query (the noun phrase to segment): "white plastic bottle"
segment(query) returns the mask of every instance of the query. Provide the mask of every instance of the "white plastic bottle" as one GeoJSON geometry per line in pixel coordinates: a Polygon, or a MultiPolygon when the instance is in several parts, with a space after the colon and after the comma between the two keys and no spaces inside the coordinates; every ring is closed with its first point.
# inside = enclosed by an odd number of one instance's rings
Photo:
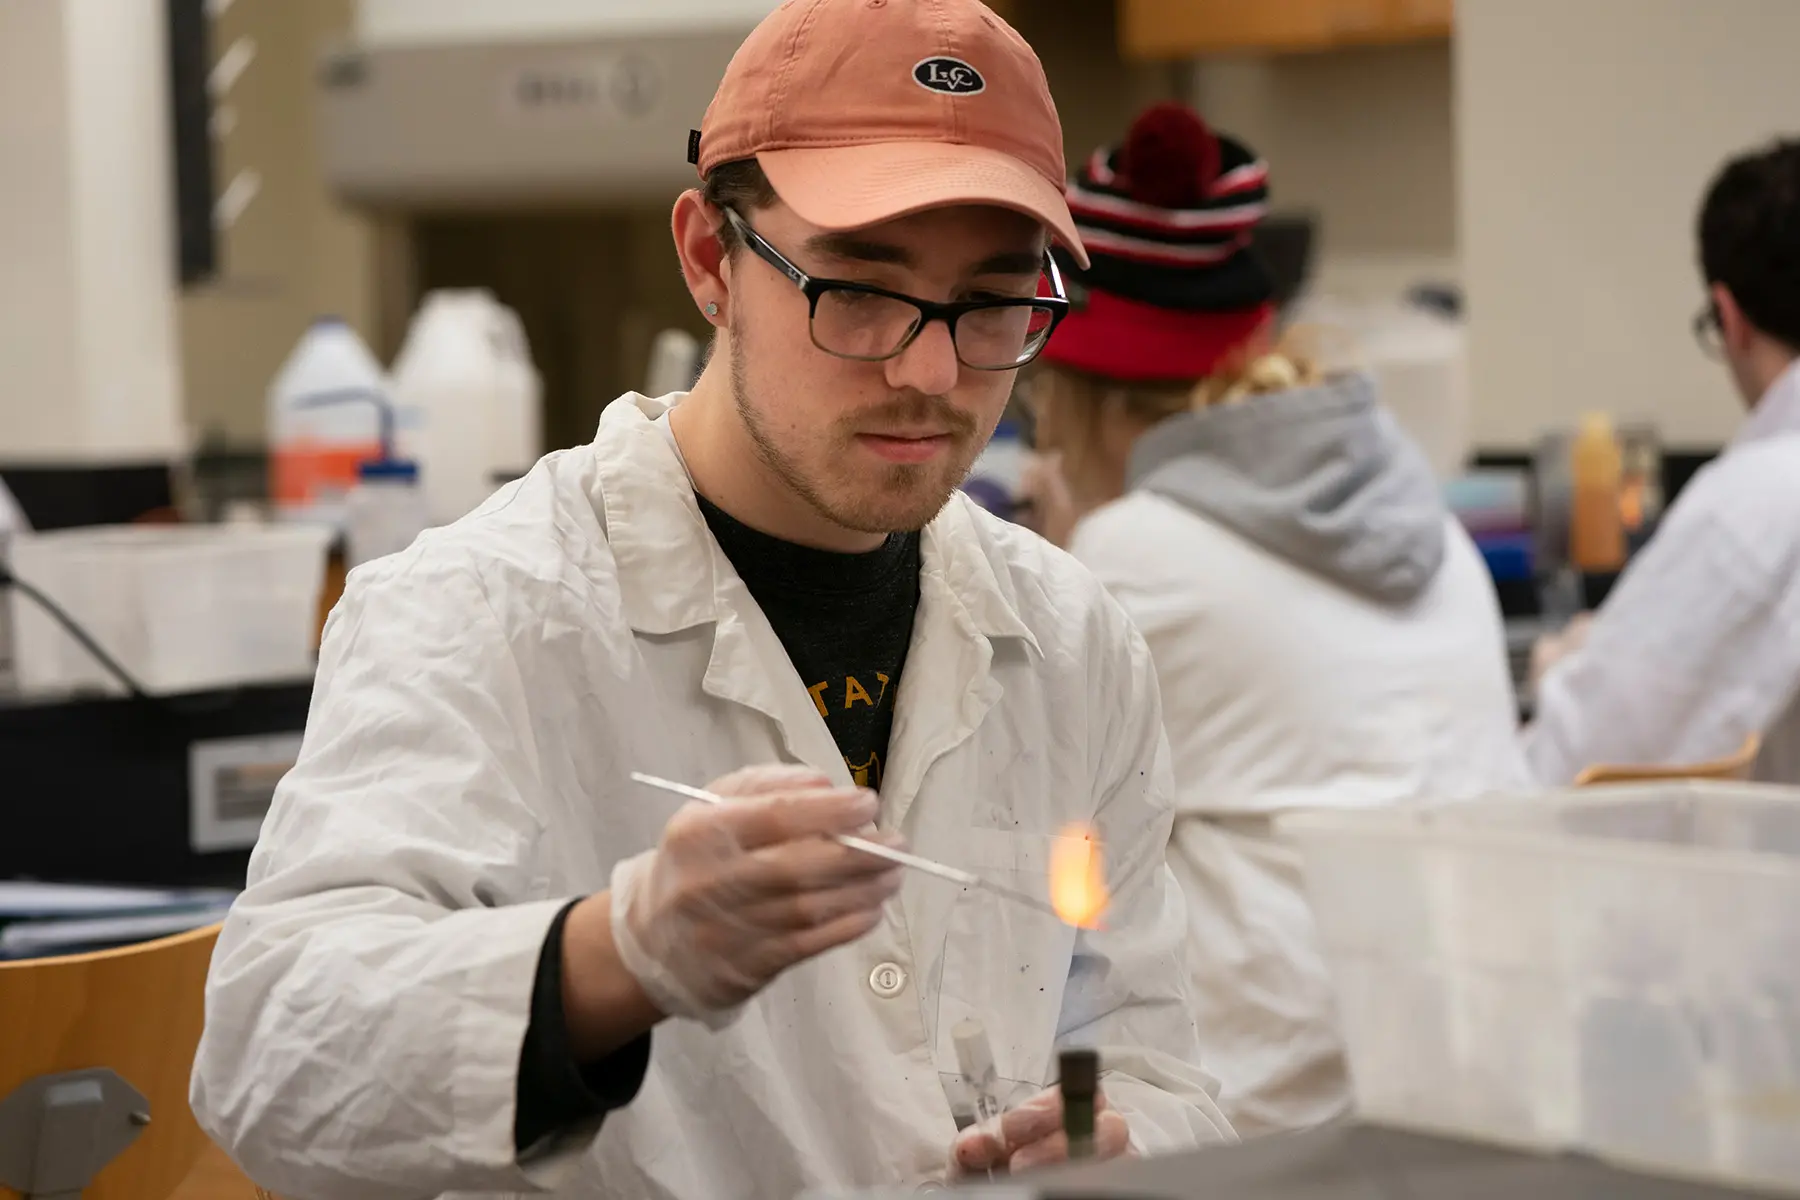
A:
{"type": "Polygon", "coordinates": [[[503,482],[525,472],[541,453],[541,382],[529,356],[522,326],[516,315],[484,290],[440,290],[428,294],[409,329],[393,370],[395,403],[400,412],[416,411],[419,428],[416,438],[401,437],[402,450],[419,461],[425,494],[434,523],[454,521],[480,504],[503,482]]]}
{"type": "Polygon", "coordinates": [[[352,567],[406,549],[431,523],[417,464],[400,458],[367,461],[360,466],[359,481],[349,495],[347,507],[347,566],[352,567]]]}
{"type": "Polygon", "coordinates": [[[381,408],[387,403],[388,381],[378,362],[354,331],[338,318],[324,317],[312,323],[273,380],[268,395],[268,431],[271,499],[278,518],[343,528],[346,499],[362,462],[382,457],[381,408]],[[355,402],[358,396],[373,403],[355,402]]]}

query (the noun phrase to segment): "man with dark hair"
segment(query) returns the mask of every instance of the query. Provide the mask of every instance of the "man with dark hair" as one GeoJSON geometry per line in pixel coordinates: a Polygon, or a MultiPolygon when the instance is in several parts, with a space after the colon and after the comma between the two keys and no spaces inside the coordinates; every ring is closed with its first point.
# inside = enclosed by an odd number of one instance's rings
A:
{"type": "Polygon", "coordinates": [[[790,0],[759,25],[734,58],[689,152],[703,183],[675,202],[673,241],[693,302],[716,329],[716,350],[690,395],[611,404],[592,444],[554,454],[465,519],[355,573],[328,626],[304,749],[276,796],[244,891],[219,938],[191,1098],[204,1127],[272,1191],[349,1200],[553,1191],[560,1197],[790,1197],[810,1187],[913,1186],[960,1171],[1029,1167],[1065,1158],[1057,1052],[1096,1047],[1105,1069],[1093,1141],[1103,1157],[1231,1138],[1202,1071],[1183,962],[1183,905],[1165,861],[1173,798],[1156,685],[1143,641],[1091,575],[1033,535],[987,516],[956,490],[1004,408],[1017,370],[1037,356],[1066,307],[1049,240],[1086,262],[1063,192],[1062,134],[1040,64],[1020,37],[977,0],[790,0]],[[1051,860],[1103,847],[1112,898],[1104,913],[1048,906],[1051,860]],[[960,1129],[957,1046],[985,1026],[1003,1118],[960,1129]],[[840,838],[898,842],[1020,895],[908,873],[840,838]],[[634,771],[707,787],[728,802],[681,807],[630,780],[634,771]]]}
{"type": "Polygon", "coordinates": [[[1539,684],[1536,717],[1525,738],[1533,770],[1545,783],[1565,784],[1589,763],[1664,764],[1693,762],[1730,755],[1754,733],[1763,739],[1756,778],[1800,784],[1800,364],[1800,141],[1788,140],[1728,162],[1707,192],[1698,221],[1699,260],[1708,295],[1694,329],[1709,354],[1723,359],[1751,414],[1730,447],[1687,486],[1649,545],[1635,558],[1574,649],[1550,666],[1539,684]]]}

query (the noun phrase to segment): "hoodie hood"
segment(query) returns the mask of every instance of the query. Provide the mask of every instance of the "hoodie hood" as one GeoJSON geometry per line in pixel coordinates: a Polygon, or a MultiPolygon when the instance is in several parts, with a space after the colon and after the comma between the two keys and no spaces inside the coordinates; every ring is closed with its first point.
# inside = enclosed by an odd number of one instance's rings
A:
{"type": "Polygon", "coordinates": [[[1128,468],[1127,487],[1157,493],[1229,529],[1267,551],[1367,597],[1394,605],[1412,601],[1434,580],[1445,554],[1445,511],[1437,481],[1423,455],[1376,402],[1373,384],[1365,375],[1347,375],[1313,386],[1180,415],[1158,424],[1137,442],[1128,468]]]}

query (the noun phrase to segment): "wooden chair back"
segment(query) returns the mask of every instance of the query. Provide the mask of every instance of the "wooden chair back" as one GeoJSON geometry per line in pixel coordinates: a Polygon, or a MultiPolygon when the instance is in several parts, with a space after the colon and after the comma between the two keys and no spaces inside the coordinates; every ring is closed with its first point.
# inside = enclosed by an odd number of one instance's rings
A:
{"type": "MultiPolygon", "coordinates": [[[[187,1105],[189,1079],[203,1023],[204,986],[219,925],[116,950],[0,964],[0,1098],[35,1077],[88,1068],[110,1068],[149,1100],[150,1123],[133,1143],[95,1176],[81,1200],[218,1200],[251,1200],[256,1190],[204,1136],[187,1105]],[[210,1166],[202,1179],[196,1168],[210,1166]]],[[[15,1195],[0,1187],[0,1197],[15,1195]]]]}
{"type": "Polygon", "coordinates": [[[1654,765],[1618,765],[1598,764],[1587,767],[1576,777],[1575,786],[1582,787],[1606,784],[1668,780],[1743,780],[1748,778],[1761,748],[1761,737],[1752,732],[1737,751],[1723,758],[1690,764],[1654,765]]]}

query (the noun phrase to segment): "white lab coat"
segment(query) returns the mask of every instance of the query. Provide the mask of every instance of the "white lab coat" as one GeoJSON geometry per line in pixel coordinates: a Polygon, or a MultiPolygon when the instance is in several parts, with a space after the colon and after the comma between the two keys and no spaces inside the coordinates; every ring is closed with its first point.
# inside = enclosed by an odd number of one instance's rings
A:
{"type": "Polygon", "coordinates": [[[1489,576],[1468,536],[1447,515],[1442,564],[1417,599],[1400,606],[1364,598],[1260,547],[1167,497],[1140,489],[1090,515],[1079,525],[1071,549],[1118,598],[1146,637],[1161,684],[1179,806],[1169,859],[1188,897],[1197,1008],[1204,1060],[1221,1082],[1220,1106],[1243,1136],[1316,1125],[1344,1113],[1350,1098],[1329,977],[1304,891],[1298,855],[1270,831],[1272,815],[1288,810],[1457,800],[1525,782],[1500,616],[1489,576]]]}
{"type": "Polygon", "coordinates": [[[1523,740],[1532,769],[1544,784],[1565,785],[1589,764],[1685,764],[1729,755],[1754,731],[1764,738],[1754,776],[1765,781],[1800,785],[1800,366],[1797,362],[1771,386],[1725,453],[1696,474],[1600,607],[1581,647],[1551,667],[1538,685],[1534,718],[1523,740]]]}
{"type": "Polygon", "coordinates": [[[1183,905],[1163,861],[1172,813],[1155,683],[1143,644],[1091,577],[1066,557],[955,498],[924,532],[920,606],[898,698],[880,825],[903,831],[917,851],[1043,895],[1049,840],[1067,821],[1094,821],[1105,842],[1116,891],[1106,933],[1082,934],[1034,911],[914,873],[873,934],[782,975],[723,1033],[681,1020],[658,1026],[643,1091],[625,1110],[514,1161],[514,1087],[535,969],[550,919],[568,898],[605,888],[614,863],[654,845],[675,802],[627,782],[634,768],[699,784],[760,760],[804,761],[848,785],[846,765],[769,624],[708,532],[655,401],[631,396],[607,408],[594,444],[552,455],[467,518],[355,573],[329,624],[304,749],[280,790],[214,959],[191,1100],[202,1125],[262,1183],[294,1200],[380,1200],[549,1188],[557,1197],[787,1198],[803,1188],[920,1182],[941,1175],[955,1130],[939,1073],[955,1069],[950,1029],[962,1015],[980,1015],[993,1038],[999,1073],[1025,1094],[1052,1081],[1059,1044],[1100,1045],[1107,1092],[1146,1151],[1231,1138],[1201,1071],[1182,969],[1183,905]]]}

